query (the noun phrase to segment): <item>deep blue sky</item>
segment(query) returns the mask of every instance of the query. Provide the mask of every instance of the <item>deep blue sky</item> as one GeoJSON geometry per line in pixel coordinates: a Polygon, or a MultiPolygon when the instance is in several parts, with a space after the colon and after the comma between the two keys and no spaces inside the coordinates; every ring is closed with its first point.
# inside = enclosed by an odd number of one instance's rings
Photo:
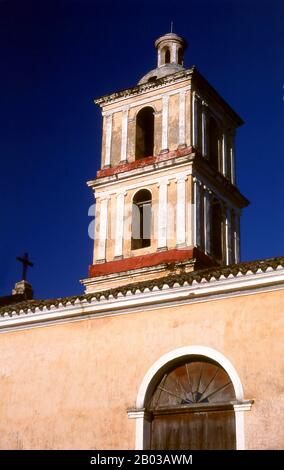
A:
{"type": "Polygon", "coordinates": [[[189,46],[186,55],[186,66],[196,65],[198,69],[243,118],[246,123],[239,131],[237,142],[237,179],[240,189],[252,202],[242,216],[242,259],[246,260],[283,255],[283,194],[284,166],[283,161],[284,87],[283,25],[284,19],[284,4],[282,0],[183,0],[175,1],[45,0],[0,0],[0,55],[1,63],[0,86],[0,156],[1,160],[0,211],[1,218],[0,273],[0,295],[8,294],[20,276],[20,266],[14,258],[27,250],[36,264],[29,274],[37,298],[76,294],[83,290],[78,280],[84,278],[92,258],[92,241],[88,237],[88,208],[93,202],[92,195],[85,182],[95,176],[99,164],[101,139],[101,120],[99,111],[92,102],[93,98],[134,85],[144,74],[155,66],[156,58],[153,42],[157,37],[169,31],[170,21],[174,20],[174,31],[188,39],[189,46]]]}

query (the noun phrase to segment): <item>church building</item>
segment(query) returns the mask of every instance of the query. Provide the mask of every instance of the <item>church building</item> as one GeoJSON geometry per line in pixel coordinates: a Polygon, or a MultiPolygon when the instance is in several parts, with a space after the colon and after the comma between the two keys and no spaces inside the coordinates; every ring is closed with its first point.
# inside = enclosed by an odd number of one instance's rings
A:
{"type": "Polygon", "coordinates": [[[249,202],[237,187],[235,141],[242,119],[194,67],[184,68],[185,40],[176,34],[168,33],[156,40],[157,66],[141,78],[136,86],[94,100],[101,109],[103,126],[101,164],[96,176],[87,183],[96,200],[96,208],[93,258],[86,278],[82,280],[84,295],[44,300],[33,299],[31,286],[24,278],[16,285],[12,295],[0,298],[1,405],[0,418],[0,449],[151,449],[194,450],[205,449],[282,449],[284,444],[284,431],[280,417],[284,402],[282,361],[284,293],[284,257],[240,262],[240,217],[249,202]]]}

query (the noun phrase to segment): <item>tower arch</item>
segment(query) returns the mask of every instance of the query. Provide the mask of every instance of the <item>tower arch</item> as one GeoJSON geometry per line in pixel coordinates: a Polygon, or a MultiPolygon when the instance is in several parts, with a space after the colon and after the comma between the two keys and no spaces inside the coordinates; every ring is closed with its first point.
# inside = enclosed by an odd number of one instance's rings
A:
{"type": "Polygon", "coordinates": [[[144,188],[138,190],[134,195],[132,199],[132,218],[131,249],[134,250],[147,247],[151,245],[151,229],[152,207],[152,194],[149,189],[144,188]]]}
{"type": "Polygon", "coordinates": [[[136,116],[136,129],[135,152],[135,161],[148,156],[153,156],[154,150],[154,109],[150,106],[146,106],[139,110],[136,116]]]}
{"type": "Polygon", "coordinates": [[[219,133],[220,133],[218,124],[216,120],[213,116],[210,116],[208,124],[208,137],[209,157],[210,163],[211,163],[215,170],[220,170],[220,159],[219,152],[220,154],[219,143],[219,133]]]}
{"type": "Polygon", "coordinates": [[[171,55],[170,50],[168,46],[164,46],[161,51],[161,65],[167,64],[171,62],[171,55]]]}

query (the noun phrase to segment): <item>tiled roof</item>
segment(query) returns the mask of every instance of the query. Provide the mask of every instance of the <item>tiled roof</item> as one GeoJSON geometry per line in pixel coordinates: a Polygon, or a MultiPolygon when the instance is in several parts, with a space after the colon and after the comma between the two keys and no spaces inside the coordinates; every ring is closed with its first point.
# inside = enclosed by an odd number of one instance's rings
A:
{"type": "Polygon", "coordinates": [[[279,267],[284,268],[284,257],[276,257],[231,265],[204,269],[192,272],[168,275],[164,277],[130,284],[100,292],[43,300],[30,300],[11,305],[4,306],[0,308],[0,316],[20,314],[30,311],[34,312],[37,309],[41,310],[44,308],[48,310],[55,307],[60,308],[84,301],[90,302],[95,300],[99,301],[103,299],[115,298],[119,295],[125,296],[129,293],[134,294],[138,292],[142,292],[146,289],[153,290],[154,288],[163,289],[164,286],[171,288],[175,286],[191,285],[195,280],[196,283],[209,282],[213,279],[219,280],[221,276],[225,278],[246,275],[259,272],[274,271],[279,267]]]}

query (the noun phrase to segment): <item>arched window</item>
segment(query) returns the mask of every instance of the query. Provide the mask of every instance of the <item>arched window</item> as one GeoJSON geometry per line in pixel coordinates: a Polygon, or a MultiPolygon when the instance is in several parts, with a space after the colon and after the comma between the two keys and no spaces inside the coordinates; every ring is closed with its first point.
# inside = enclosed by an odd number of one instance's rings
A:
{"type": "Polygon", "coordinates": [[[178,51],[178,63],[179,65],[183,65],[183,53],[182,48],[179,48],[178,51]]]}
{"type": "Polygon", "coordinates": [[[171,50],[167,49],[165,55],[165,61],[166,65],[168,63],[170,63],[170,51],[171,50]]]}
{"type": "Polygon", "coordinates": [[[211,116],[209,120],[208,133],[209,155],[209,158],[212,165],[218,171],[220,167],[219,162],[219,129],[216,120],[212,117],[211,116]]]}
{"type": "Polygon", "coordinates": [[[151,209],[152,197],[150,191],[146,189],[142,189],[135,194],[133,199],[132,210],[132,230],[131,249],[133,250],[150,246],[151,242],[151,209]]]}
{"type": "Polygon", "coordinates": [[[166,46],[164,47],[163,48],[161,52],[161,58],[162,58],[161,62],[162,64],[166,64],[170,63],[170,58],[171,60],[170,53],[170,49],[166,46]]]}
{"type": "Polygon", "coordinates": [[[223,254],[223,216],[221,203],[217,199],[213,199],[211,205],[211,218],[210,222],[211,242],[211,254],[217,261],[222,262],[223,254]]]}
{"type": "Polygon", "coordinates": [[[135,154],[136,160],[149,156],[153,156],[154,138],[154,112],[153,108],[149,107],[145,107],[140,110],[137,115],[136,120],[136,149],[135,154]]]}
{"type": "Polygon", "coordinates": [[[203,356],[192,356],[187,358],[183,358],[181,362],[174,362],[156,378],[156,382],[152,387],[153,392],[146,400],[146,409],[151,418],[150,449],[163,450],[227,450],[236,448],[235,415],[232,403],[236,398],[234,387],[230,377],[220,364],[203,356]]]}

